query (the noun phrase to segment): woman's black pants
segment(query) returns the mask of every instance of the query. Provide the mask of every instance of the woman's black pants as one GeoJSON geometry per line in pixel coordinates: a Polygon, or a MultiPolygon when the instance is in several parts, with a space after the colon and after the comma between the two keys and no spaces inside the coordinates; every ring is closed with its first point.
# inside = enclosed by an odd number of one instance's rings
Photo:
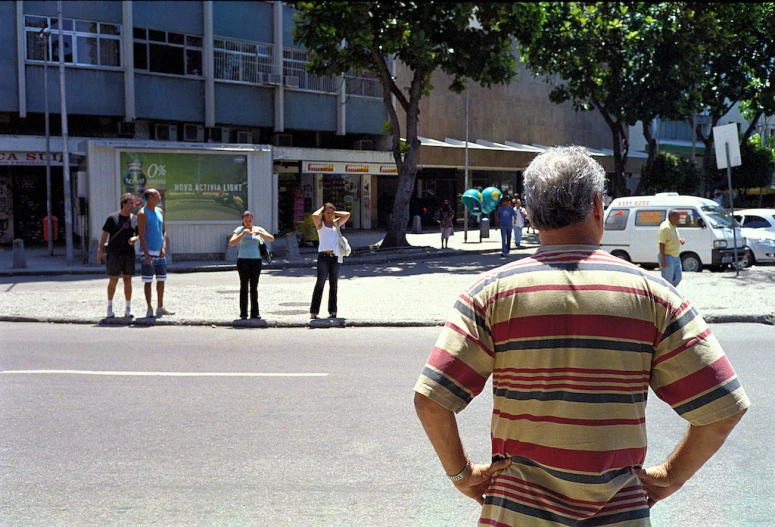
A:
{"type": "Polygon", "coordinates": [[[257,287],[262,267],[262,263],[261,259],[237,258],[237,269],[240,280],[240,316],[246,319],[248,312],[248,289],[250,293],[250,317],[255,318],[259,316],[259,312],[257,287]]]}
{"type": "Polygon", "coordinates": [[[333,253],[318,253],[317,268],[317,279],[312,298],[310,313],[314,314],[318,314],[322,298],[323,290],[327,279],[329,283],[328,310],[330,314],[337,312],[337,287],[339,272],[341,264],[333,253]]]}

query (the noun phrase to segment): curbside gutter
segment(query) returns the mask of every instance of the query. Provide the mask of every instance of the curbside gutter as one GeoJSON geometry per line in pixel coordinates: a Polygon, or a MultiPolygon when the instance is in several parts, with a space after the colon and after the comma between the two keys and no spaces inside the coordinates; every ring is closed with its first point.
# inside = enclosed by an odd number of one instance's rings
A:
{"type": "MultiPolygon", "coordinates": [[[[110,319],[53,317],[34,317],[11,315],[0,315],[0,322],[21,322],[63,324],[85,324],[97,326],[196,326],[229,327],[236,329],[263,329],[300,328],[321,329],[325,328],[370,327],[441,327],[446,322],[437,320],[397,321],[370,319],[329,319],[325,318],[300,322],[291,322],[264,320],[225,320],[145,318],[130,318],[118,317],[110,319]]],[[[741,323],[749,323],[775,325],[775,314],[734,315],[709,313],[702,316],[708,324],[741,323]]]]}

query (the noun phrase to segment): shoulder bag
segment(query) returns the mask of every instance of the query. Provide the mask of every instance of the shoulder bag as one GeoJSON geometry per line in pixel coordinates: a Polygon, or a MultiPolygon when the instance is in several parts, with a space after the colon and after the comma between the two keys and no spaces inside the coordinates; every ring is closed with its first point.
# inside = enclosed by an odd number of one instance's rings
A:
{"type": "Polygon", "coordinates": [[[267,263],[271,263],[272,259],[271,253],[270,253],[266,244],[263,238],[259,236],[259,249],[262,262],[267,263]]]}
{"type": "Polygon", "coordinates": [[[337,241],[341,256],[349,256],[351,253],[351,247],[348,241],[341,233],[340,227],[337,218],[336,223],[338,239],[337,241]]]}

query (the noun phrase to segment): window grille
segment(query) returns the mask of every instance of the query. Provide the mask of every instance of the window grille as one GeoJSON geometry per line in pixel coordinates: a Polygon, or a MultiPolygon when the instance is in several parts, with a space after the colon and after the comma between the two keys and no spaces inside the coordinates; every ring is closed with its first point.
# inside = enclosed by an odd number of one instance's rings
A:
{"type": "Polygon", "coordinates": [[[215,71],[214,75],[216,79],[253,84],[262,84],[266,82],[266,75],[273,73],[274,53],[274,48],[272,44],[220,37],[214,37],[214,65],[215,71]]]}
{"type": "Polygon", "coordinates": [[[283,53],[283,75],[286,77],[294,77],[298,78],[298,89],[321,92],[332,93],[337,91],[340,87],[341,79],[334,77],[320,77],[309,74],[306,70],[306,65],[309,63],[308,52],[306,51],[293,48],[284,48],[283,53]]]}

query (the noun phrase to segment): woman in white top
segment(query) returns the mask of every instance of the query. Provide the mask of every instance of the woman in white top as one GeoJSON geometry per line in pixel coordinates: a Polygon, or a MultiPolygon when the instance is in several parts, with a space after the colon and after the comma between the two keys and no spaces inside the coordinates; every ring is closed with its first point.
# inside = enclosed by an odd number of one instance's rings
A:
{"type": "Polygon", "coordinates": [[[312,214],[312,219],[318,234],[319,241],[317,267],[317,279],[313,293],[310,311],[310,319],[317,319],[326,279],[329,283],[329,293],[328,310],[331,318],[336,318],[337,312],[337,283],[341,264],[338,259],[338,235],[337,228],[343,226],[350,217],[350,212],[337,211],[332,203],[327,202],[319,209],[312,214]]]}

